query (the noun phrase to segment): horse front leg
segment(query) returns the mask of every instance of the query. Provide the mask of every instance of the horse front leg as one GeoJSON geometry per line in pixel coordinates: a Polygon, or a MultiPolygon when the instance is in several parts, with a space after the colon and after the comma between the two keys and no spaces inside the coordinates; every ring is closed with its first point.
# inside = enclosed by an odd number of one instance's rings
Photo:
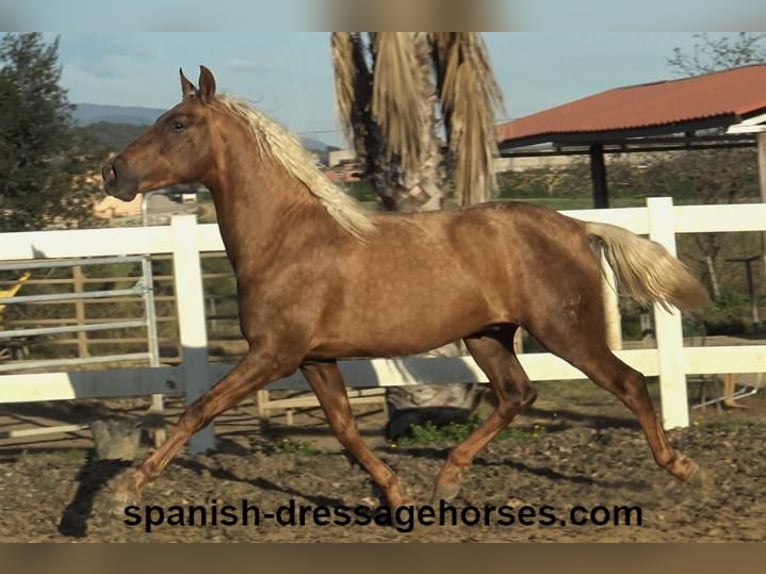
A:
{"type": "Polygon", "coordinates": [[[291,374],[297,369],[300,359],[287,358],[276,353],[251,347],[249,351],[231,371],[214,385],[210,390],[186,408],[180,417],[171,435],[166,442],[153,453],[139,466],[118,481],[113,496],[117,511],[122,511],[127,505],[137,503],[144,488],[157,477],[193,434],[208,425],[215,417],[233,407],[265,385],[291,374]]]}
{"type": "Polygon", "coordinates": [[[467,347],[477,364],[486,373],[497,400],[497,406],[485,421],[460,443],[453,448],[438,475],[434,487],[433,504],[454,499],[459,492],[461,475],[469,466],[477,454],[511,422],[516,415],[522,412],[534,402],[537,396],[513,349],[513,339],[517,325],[505,325],[495,332],[480,333],[464,339],[467,347]]]}
{"type": "Polygon", "coordinates": [[[354,419],[341,373],[335,361],[306,361],[301,366],[301,370],[320,403],[330,427],[338,440],[365,469],[383,493],[390,507],[395,508],[411,504],[411,500],[403,494],[397,475],[370,448],[361,437],[354,419]]]}

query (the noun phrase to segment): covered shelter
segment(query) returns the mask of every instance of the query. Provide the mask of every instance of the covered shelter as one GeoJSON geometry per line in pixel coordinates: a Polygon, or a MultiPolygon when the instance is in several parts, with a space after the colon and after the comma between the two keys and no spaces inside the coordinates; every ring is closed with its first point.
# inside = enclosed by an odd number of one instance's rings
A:
{"type": "Polygon", "coordinates": [[[504,123],[496,126],[501,157],[524,157],[587,154],[590,158],[594,208],[608,208],[609,203],[604,156],[609,153],[645,152],[758,146],[761,197],[766,201],[766,64],[745,66],[688,78],[615,88],[504,123]]]}

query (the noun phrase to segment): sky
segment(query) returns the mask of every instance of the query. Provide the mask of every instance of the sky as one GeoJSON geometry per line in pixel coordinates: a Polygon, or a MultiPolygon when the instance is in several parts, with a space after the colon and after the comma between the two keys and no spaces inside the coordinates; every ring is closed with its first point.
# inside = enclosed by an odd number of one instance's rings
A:
{"type": "Polygon", "coordinates": [[[294,131],[337,145],[344,144],[335,118],[329,32],[316,29],[454,29],[462,24],[485,30],[492,65],[506,100],[505,117],[519,117],[614,87],[669,79],[675,76],[666,63],[676,46],[691,52],[695,41],[692,33],[671,30],[750,30],[766,23],[762,0],[643,0],[631,3],[612,0],[431,0],[217,0],[203,4],[181,0],[30,0],[17,2],[0,0],[0,27],[22,31],[46,31],[51,39],[59,34],[63,81],[72,102],[167,108],[179,101],[178,67],[194,80],[200,63],[214,71],[220,89],[245,97],[294,131]]]}
{"type": "MultiPolygon", "coordinates": [[[[432,0],[217,0],[203,3],[186,0],[51,0],[0,0],[0,25],[22,31],[101,29],[109,33],[124,31],[203,31],[207,29],[250,32],[295,29],[303,31],[335,28],[327,22],[340,23],[350,11],[369,18],[391,17],[397,23],[414,16],[411,7],[424,5],[436,9],[436,14],[427,14],[431,24],[442,15],[446,6],[456,5],[464,1],[432,0]]],[[[764,28],[763,0],[645,0],[630,2],[612,0],[471,0],[471,10],[475,11],[479,5],[488,14],[484,30],[553,31],[560,32],[573,30],[608,31],[732,30],[764,28]]],[[[387,29],[413,29],[406,25],[397,25],[387,29]]],[[[368,24],[363,29],[376,27],[368,24]]]]}
{"type": "Polygon", "coordinates": [[[315,29],[373,29],[388,24],[388,29],[453,29],[462,23],[490,31],[485,33],[492,65],[505,97],[505,118],[516,118],[614,87],[672,79],[675,73],[666,63],[676,47],[690,53],[695,42],[693,33],[670,30],[763,29],[766,17],[761,0],[643,0],[634,3],[605,0],[472,0],[469,5],[462,0],[217,0],[205,4],[179,0],[27,0],[19,2],[0,1],[0,26],[20,31],[46,31],[50,40],[59,35],[63,82],[71,102],[168,108],[179,101],[178,68],[183,67],[188,77],[196,79],[200,63],[211,68],[221,89],[247,98],[265,112],[298,133],[336,145],[345,145],[335,115],[329,32],[315,29]],[[443,8],[448,5],[458,6],[461,14],[443,8]]]}
{"type": "MultiPolygon", "coordinates": [[[[335,115],[333,82],[328,32],[195,33],[188,32],[122,33],[63,32],[46,36],[51,40],[58,35],[63,86],[68,90],[70,102],[149,107],[167,109],[180,100],[178,70],[181,66],[189,78],[196,82],[200,63],[209,67],[216,77],[219,90],[246,97],[260,109],[298,133],[336,145],[344,144],[335,115]]],[[[490,32],[484,34],[493,68],[505,98],[505,117],[516,118],[614,87],[670,79],[678,75],[666,64],[675,47],[690,52],[696,40],[691,32],[490,32]]]]}

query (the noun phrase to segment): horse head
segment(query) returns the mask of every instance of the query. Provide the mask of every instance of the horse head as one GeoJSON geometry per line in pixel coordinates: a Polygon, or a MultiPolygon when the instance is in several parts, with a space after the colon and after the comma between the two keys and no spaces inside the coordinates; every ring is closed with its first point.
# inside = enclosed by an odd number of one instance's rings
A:
{"type": "Polygon", "coordinates": [[[208,68],[200,65],[199,87],[195,87],[180,70],[182,101],[159,117],[149,129],[120,153],[107,162],[101,170],[106,193],[122,200],[130,201],[139,193],[168,187],[178,184],[202,182],[214,163],[214,152],[211,141],[215,127],[216,82],[212,73],[208,68]]]}

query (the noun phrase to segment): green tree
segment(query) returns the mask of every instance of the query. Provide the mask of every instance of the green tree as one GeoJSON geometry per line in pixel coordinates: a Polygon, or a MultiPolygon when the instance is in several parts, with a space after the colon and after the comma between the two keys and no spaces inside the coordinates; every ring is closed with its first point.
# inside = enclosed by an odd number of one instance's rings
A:
{"type": "Polygon", "coordinates": [[[7,33],[0,39],[0,231],[36,229],[52,226],[76,226],[87,216],[90,200],[98,186],[98,181],[88,181],[85,176],[97,167],[97,158],[85,154],[72,120],[73,106],[68,102],[66,90],[60,86],[61,68],[58,63],[58,38],[47,45],[41,33],[7,33]]]}

